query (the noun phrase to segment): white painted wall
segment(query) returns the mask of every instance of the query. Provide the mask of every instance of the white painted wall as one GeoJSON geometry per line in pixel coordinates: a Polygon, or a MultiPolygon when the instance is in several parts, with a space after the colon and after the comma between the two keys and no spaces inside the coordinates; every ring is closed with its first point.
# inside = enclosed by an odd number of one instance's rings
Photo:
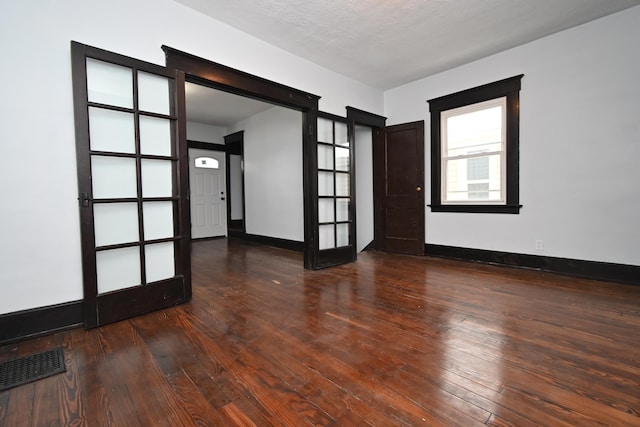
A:
{"type": "Polygon", "coordinates": [[[356,173],[356,217],[357,251],[360,252],[374,239],[374,217],[373,184],[373,156],[372,129],[364,126],[356,126],[355,131],[355,151],[356,173]]]}
{"type": "MultiPolygon", "coordinates": [[[[523,206],[520,215],[435,213],[426,208],[426,243],[636,265],[640,265],[640,171],[638,164],[640,156],[640,6],[610,16],[391,90],[385,92],[385,112],[389,124],[425,120],[427,179],[430,164],[429,147],[430,126],[427,100],[515,75],[524,74],[521,93],[520,170],[520,200],[523,206]],[[535,250],[534,241],[543,239],[544,251],[535,250]]],[[[428,184],[426,198],[431,200],[428,184]]]]}
{"type": "Polygon", "coordinates": [[[192,141],[213,143],[225,145],[224,136],[230,134],[225,127],[214,126],[196,122],[187,122],[187,139],[192,141]]]}
{"type": "Polygon", "coordinates": [[[304,241],[303,178],[302,155],[302,114],[298,111],[280,107],[274,107],[239,122],[231,127],[231,132],[244,130],[244,160],[246,232],[250,234],[299,241],[304,241]]]}
{"type": "Polygon", "coordinates": [[[242,220],[244,215],[243,210],[243,200],[244,196],[243,193],[242,158],[240,155],[232,154],[229,157],[230,184],[229,182],[230,195],[230,214],[232,220],[242,220]]]}
{"type": "Polygon", "coordinates": [[[3,198],[0,214],[0,258],[2,277],[0,284],[0,314],[82,299],[82,267],[81,263],[71,79],[70,40],[76,41],[162,65],[165,61],[161,45],[165,44],[226,65],[322,96],[320,109],[344,116],[344,106],[349,105],[379,114],[384,110],[382,92],[318,66],[169,0],[112,0],[103,2],[81,0],[45,1],[1,0],[0,5],[0,50],[3,54],[3,66],[0,72],[0,116],[2,120],[2,155],[0,159],[0,192],[3,198]]]}

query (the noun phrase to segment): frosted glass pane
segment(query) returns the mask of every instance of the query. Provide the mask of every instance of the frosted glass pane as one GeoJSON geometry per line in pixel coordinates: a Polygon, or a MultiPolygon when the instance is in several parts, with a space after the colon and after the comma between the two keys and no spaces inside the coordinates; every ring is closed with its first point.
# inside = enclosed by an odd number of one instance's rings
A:
{"type": "Polygon", "coordinates": [[[167,242],[165,243],[159,243],[145,246],[145,256],[146,278],[147,283],[148,283],[173,277],[175,275],[174,262],[174,242],[167,242]]]}
{"type": "Polygon", "coordinates": [[[96,246],[102,246],[125,243],[135,242],[139,241],[138,216],[138,212],[137,203],[110,203],[106,204],[94,204],[94,220],[95,242],[96,246]]]}
{"type": "Polygon", "coordinates": [[[217,159],[209,157],[198,157],[194,159],[194,164],[195,168],[212,169],[219,169],[219,162],[217,159]]]}
{"type": "Polygon", "coordinates": [[[318,194],[321,196],[333,196],[334,191],[333,184],[333,172],[318,172],[318,194]]]}
{"type": "Polygon", "coordinates": [[[160,76],[140,71],[138,73],[138,78],[139,110],[168,115],[170,114],[170,103],[169,80],[165,77],[160,76]]]}
{"type": "Polygon", "coordinates": [[[87,68],[87,78],[88,100],[92,102],[128,108],[133,108],[133,91],[132,70],[129,68],[104,62],[90,58],[87,58],[86,64],[87,68]]]}
{"type": "Polygon", "coordinates": [[[335,122],[335,144],[343,146],[349,146],[348,136],[347,129],[347,123],[335,122]]]}
{"type": "Polygon", "coordinates": [[[323,169],[333,169],[333,147],[320,144],[318,144],[318,168],[323,169]]]}
{"type": "Polygon", "coordinates": [[[142,194],[144,198],[153,197],[172,197],[172,162],[168,160],[155,160],[143,159],[141,162],[142,186],[142,194]]]}
{"type": "Polygon", "coordinates": [[[89,111],[90,139],[90,149],[96,151],[106,151],[124,153],[135,153],[135,141],[134,118],[133,114],[124,112],[103,109],[90,106],[89,111]]]}
{"type": "Polygon", "coordinates": [[[349,181],[350,175],[346,173],[336,173],[336,196],[349,196],[350,194],[349,181]]]}
{"type": "Polygon", "coordinates": [[[147,155],[171,156],[172,152],[171,135],[171,124],[170,120],[166,119],[144,116],[140,116],[139,122],[140,128],[140,135],[141,153],[147,155]]]}
{"type": "Polygon", "coordinates": [[[319,250],[327,249],[331,249],[336,247],[335,242],[334,225],[319,225],[319,250]]]}
{"type": "Polygon", "coordinates": [[[104,156],[92,156],[91,160],[93,197],[97,199],[106,198],[137,198],[136,159],[104,156]]]}
{"type": "Polygon", "coordinates": [[[96,252],[97,283],[98,293],[100,294],[141,284],[140,256],[139,247],[126,248],[103,251],[96,252]]]}
{"type": "Polygon", "coordinates": [[[349,162],[350,156],[350,150],[347,148],[337,147],[335,148],[336,166],[336,170],[349,171],[350,161],[349,162]]]}
{"type": "Polygon", "coordinates": [[[349,219],[349,199],[337,199],[336,201],[337,205],[337,209],[336,216],[337,216],[336,221],[348,221],[349,219]]]}
{"type": "Polygon", "coordinates": [[[318,118],[318,129],[317,131],[318,141],[321,142],[333,143],[333,121],[328,119],[318,118]]]}
{"type": "Polygon", "coordinates": [[[144,240],[150,240],[174,237],[173,219],[173,202],[145,202],[143,205],[144,240]]]}
{"type": "Polygon", "coordinates": [[[349,244],[349,224],[337,224],[337,242],[336,247],[341,247],[350,245],[349,244]]]}
{"type": "Polygon", "coordinates": [[[334,199],[318,199],[319,218],[319,222],[334,222],[334,199]]]}

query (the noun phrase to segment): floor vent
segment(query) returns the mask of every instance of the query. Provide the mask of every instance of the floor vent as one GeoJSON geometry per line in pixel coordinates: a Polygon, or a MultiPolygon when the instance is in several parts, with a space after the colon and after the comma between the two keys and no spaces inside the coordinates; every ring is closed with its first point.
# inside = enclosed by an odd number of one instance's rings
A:
{"type": "Polygon", "coordinates": [[[0,391],[5,390],[66,371],[64,356],[62,346],[54,349],[1,363],[0,366],[0,391]]]}

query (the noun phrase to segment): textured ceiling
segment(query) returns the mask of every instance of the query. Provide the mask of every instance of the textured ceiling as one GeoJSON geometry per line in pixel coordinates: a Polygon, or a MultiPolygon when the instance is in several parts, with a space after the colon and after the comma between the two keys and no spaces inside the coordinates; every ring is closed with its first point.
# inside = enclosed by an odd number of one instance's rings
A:
{"type": "Polygon", "coordinates": [[[452,68],[639,4],[639,0],[371,0],[176,0],[176,1],[303,58],[374,87],[387,89],[452,68]]]}

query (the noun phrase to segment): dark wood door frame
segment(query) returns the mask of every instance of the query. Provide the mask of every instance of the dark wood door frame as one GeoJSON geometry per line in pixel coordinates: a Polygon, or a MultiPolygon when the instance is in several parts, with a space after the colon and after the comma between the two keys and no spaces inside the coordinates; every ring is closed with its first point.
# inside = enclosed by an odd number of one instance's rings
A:
{"type": "Polygon", "coordinates": [[[247,73],[164,45],[162,47],[166,57],[166,66],[184,72],[186,81],[199,84],[234,94],[268,102],[302,112],[303,173],[304,215],[304,266],[308,269],[317,268],[318,244],[318,237],[317,164],[317,151],[316,146],[317,136],[318,96],[247,73]]]}
{"type": "MultiPolygon", "coordinates": [[[[379,211],[381,202],[380,197],[380,192],[384,187],[384,181],[381,181],[378,172],[378,163],[379,151],[375,148],[384,143],[384,133],[386,118],[382,116],[361,110],[353,107],[347,106],[347,118],[349,127],[349,131],[355,141],[355,126],[360,125],[372,128],[373,167],[374,177],[373,183],[374,205],[374,242],[373,244],[376,249],[380,249],[378,243],[380,241],[380,232],[381,228],[379,211]]],[[[352,188],[357,189],[354,181],[352,188]]],[[[354,240],[357,237],[354,230],[354,240]]],[[[355,157],[355,143],[354,146],[354,159],[355,157]]],[[[355,166],[354,167],[354,178],[355,176],[355,166]]]]}

